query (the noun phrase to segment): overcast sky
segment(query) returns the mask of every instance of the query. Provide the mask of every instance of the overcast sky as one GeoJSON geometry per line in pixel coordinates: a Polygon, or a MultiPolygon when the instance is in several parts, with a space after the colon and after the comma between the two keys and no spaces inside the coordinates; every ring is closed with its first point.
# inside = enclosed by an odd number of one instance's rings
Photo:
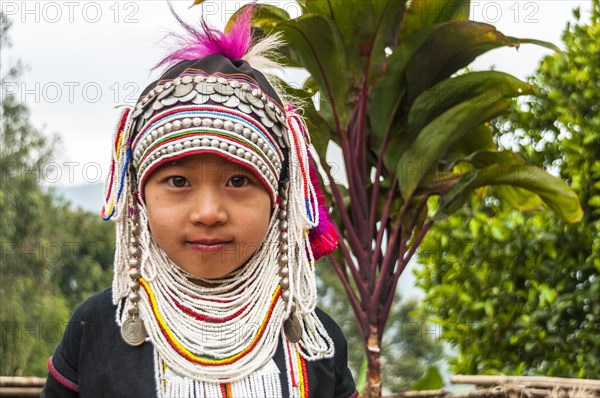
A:
{"type": "MultiPolygon", "coordinates": [[[[48,167],[45,175],[47,182],[63,185],[103,181],[104,171],[108,163],[110,138],[119,112],[114,105],[134,102],[141,91],[157,74],[149,71],[165,51],[163,38],[166,32],[178,29],[163,0],[120,1],[2,1],[1,8],[14,22],[11,33],[13,48],[8,51],[2,49],[2,67],[20,58],[29,68],[19,82],[7,82],[3,88],[3,94],[13,92],[31,108],[34,126],[43,126],[46,133],[59,135],[63,141],[55,161],[65,167],[61,173],[52,167],[48,167]]],[[[512,36],[534,38],[559,43],[561,33],[567,21],[572,20],[571,9],[579,5],[587,18],[592,0],[495,1],[471,0],[471,19],[492,23],[502,32],[512,36]]],[[[548,54],[548,50],[532,45],[523,45],[519,51],[512,49],[496,50],[476,60],[473,66],[481,69],[493,66],[522,78],[532,74],[543,55],[548,54]]],[[[178,13],[191,21],[198,19],[203,8],[213,26],[221,27],[243,1],[207,1],[203,7],[188,8],[192,0],[173,2],[178,13]]],[[[292,2],[269,1],[288,10],[291,15],[299,15],[298,6],[292,2]]],[[[306,75],[291,74],[292,79],[300,79],[306,75]]]]}

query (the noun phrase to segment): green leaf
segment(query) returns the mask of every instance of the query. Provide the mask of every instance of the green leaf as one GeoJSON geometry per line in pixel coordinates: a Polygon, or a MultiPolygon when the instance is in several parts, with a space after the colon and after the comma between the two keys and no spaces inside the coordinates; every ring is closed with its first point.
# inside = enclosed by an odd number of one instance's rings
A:
{"type": "Polygon", "coordinates": [[[408,150],[403,153],[395,168],[399,180],[401,193],[405,199],[409,198],[413,193],[419,182],[426,173],[431,173],[439,159],[447,149],[460,139],[462,135],[486,121],[498,115],[508,108],[508,103],[502,98],[491,98],[486,92],[472,101],[460,103],[436,118],[421,131],[408,150]]]}
{"type": "Polygon", "coordinates": [[[344,58],[344,51],[340,42],[336,39],[337,35],[332,34],[332,28],[330,24],[324,17],[309,14],[300,17],[295,20],[278,22],[273,31],[282,32],[290,50],[290,59],[296,66],[305,68],[319,86],[319,90],[323,103],[330,107],[335,116],[332,125],[338,124],[340,128],[345,125],[347,117],[346,106],[348,83],[344,74],[339,72],[345,69],[344,58]]]}
{"type": "Polygon", "coordinates": [[[403,0],[368,1],[362,0],[347,0],[343,1],[313,2],[310,7],[311,13],[324,16],[332,22],[332,31],[338,35],[345,51],[345,68],[337,73],[345,73],[347,78],[352,80],[351,85],[358,86],[364,78],[366,69],[379,72],[383,67],[385,56],[384,48],[391,44],[401,23],[402,14],[404,9],[403,0]],[[315,7],[318,3],[321,7],[315,7]],[[360,20],[360,24],[355,22],[360,20]]]}
{"type": "Polygon", "coordinates": [[[517,48],[522,44],[535,44],[549,49],[554,51],[558,53],[562,53],[562,51],[559,47],[552,43],[535,39],[515,38],[516,37],[507,36],[507,39],[511,40],[512,42],[516,44],[517,48]]]}
{"type": "Polygon", "coordinates": [[[500,200],[509,206],[522,211],[532,210],[538,208],[542,203],[540,197],[522,188],[505,185],[501,186],[495,186],[494,191],[500,200]]]}
{"type": "Polygon", "coordinates": [[[488,299],[485,301],[484,308],[485,313],[489,318],[493,318],[495,314],[494,307],[492,299],[488,299]]]}
{"type": "Polygon", "coordinates": [[[470,0],[413,0],[407,10],[403,22],[403,26],[400,35],[400,41],[404,40],[413,33],[425,27],[438,23],[453,20],[468,20],[470,11],[470,0]]]}
{"type": "Polygon", "coordinates": [[[444,80],[419,95],[414,102],[409,112],[408,119],[408,135],[420,131],[422,127],[449,108],[461,102],[475,98],[483,94],[487,93],[495,98],[504,98],[522,95],[533,94],[533,88],[528,84],[506,73],[493,71],[468,73],[444,80]]]}
{"type": "Polygon", "coordinates": [[[548,173],[542,169],[531,165],[501,165],[495,164],[478,171],[478,175],[473,182],[473,187],[479,187],[487,185],[509,185],[525,189],[538,195],[546,205],[556,212],[563,220],[573,223],[578,221],[582,218],[583,214],[577,195],[563,180],[548,173]]]}
{"type": "Polygon", "coordinates": [[[252,13],[252,25],[261,29],[267,33],[271,33],[276,25],[281,22],[289,20],[290,18],[289,14],[284,9],[268,4],[248,4],[239,8],[228,20],[224,29],[224,32],[229,32],[233,24],[237,19],[246,9],[248,7],[252,5],[254,6],[252,13]]]}
{"type": "Polygon", "coordinates": [[[356,388],[359,392],[361,395],[363,391],[366,383],[366,379],[368,366],[367,358],[363,356],[363,359],[361,363],[360,368],[358,372],[358,376],[356,380],[356,388]]]}
{"type": "Polygon", "coordinates": [[[399,110],[406,91],[406,82],[405,71],[409,64],[412,55],[432,33],[443,26],[443,24],[437,24],[420,30],[412,35],[406,40],[402,41],[389,57],[387,61],[386,72],[381,79],[374,84],[368,99],[368,108],[367,110],[373,136],[373,142],[372,147],[376,149],[380,148],[385,136],[391,128],[399,110]]]}
{"type": "Polygon", "coordinates": [[[412,385],[411,390],[419,391],[428,390],[434,390],[441,389],[444,384],[443,379],[439,370],[436,366],[430,366],[427,370],[425,374],[416,382],[412,385]]]}
{"type": "Polygon", "coordinates": [[[470,64],[474,59],[490,50],[503,46],[517,46],[509,40],[492,25],[470,21],[453,21],[446,23],[439,29],[432,33],[411,58],[409,65],[406,71],[406,78],[409,83],[408,100],[409,104],[424,91],[434,84],[447,78],[462,68],[470,64]],[[435,62],[430,61],[435,58],[435,62]]]}

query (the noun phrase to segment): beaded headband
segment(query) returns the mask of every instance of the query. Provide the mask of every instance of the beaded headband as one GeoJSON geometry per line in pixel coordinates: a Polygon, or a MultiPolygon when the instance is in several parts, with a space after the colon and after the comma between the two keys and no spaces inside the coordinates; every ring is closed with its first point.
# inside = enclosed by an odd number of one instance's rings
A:
{"type": "MultiPolygon", "coordinates": [[[[116,314],[124,340],[133,346],[145,342],[148,330],[155,345],[167,347],[158,353],[171,366],[182,374],[211,380],[215,367],[192,368],[188,358],[181,357],[182,348],[171,352],[168,347],[176,346],[173,333],[165,331],[158,311],[159,305],[152,302],[152,280],[156,278],[155,262],[170,268],[170,261],[153,244],[151,234],[147,228],[143,193],[146,180],[158,166],[187,156],[203,153],[217,154],[252,171],[270,193],[274,214],[269,235],[275,234],[278,238],[255,253],[248,264],[253,264],[265,257],[274,258],[279,271],[262,277],[263,285],[276,286],[269,311],[275,319],[283,318],[283,332],[290,343],[298,343],[307,359],[333,355],[330,341],[313,311],[316,303],[316,289],[313,265],[316,259],[331,252],[337,245],[337,232],[329,221],[317,174],[310,158],[310,141],[305,123],[292,104],[284,104],[264,74],[252,67],[250,63],[265,64],[259,55],[248,57],[250,41],[241,46],[225,34],[214,38],[215,32],[204,26],[205,33],[193,31],[196,42],[184,51],[178,50],[167,58],[172,65],[160,78],[145,89],[135,107],[124,111],[116,129],[110,172],[105,189],[105,204],[102,210],[102,218],[117,220],[117,242],[113,288],[113,303],[121,305],[126,298],[126,310],[116,314]]],[[[245,374],[253,368],[241,360],[237,369],[235,361],[228,362],[215,372],[229,379],[245,374]]],[[[232,28],[232,33],[245,41],[249,36],[249,14],[232,28]]],[[[244,352],[259,344],[273,351],[272,332],[270,337],[258,336],[244,352]]],[[[267,38],[260,44],[266,49],[277,41],[267,38]]],[[[191,27],[179,20],[189,32],[191,27]]]]}

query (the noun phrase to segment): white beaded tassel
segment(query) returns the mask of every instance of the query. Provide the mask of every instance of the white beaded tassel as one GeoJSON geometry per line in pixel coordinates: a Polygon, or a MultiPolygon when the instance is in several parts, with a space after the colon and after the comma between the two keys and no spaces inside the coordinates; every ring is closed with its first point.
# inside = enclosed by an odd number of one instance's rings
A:
{"type": "Polygon", "coordinates": [[[333,343],[322,324],[314,312],[317,300],[316,277],[314,267],[314,260],[308,236],[308,231],[317,226],[319,222],[317,197],[309,175],[309,159],[306,127],[302,118],[298,114],[288,112],[287,119],[288,123],[287,130],[290,147],[289,170],[288,221],[288,238],[289,278],[290,282],[289,291],[290,296],[286,316],[291,312],[292,302],[296,304],[296,315],[303,329],[302,338],[298,343],[300,347],[300,352],[307,360],[314,360],[333,356],[333,343]],[[307,203],[305,196],[305,191],[310,196],[307,203]]]}
{"type": "MultiPolygon", "coordinates": [[[[113,168],[107,177],[104,187],[104,194],[105,202],[103,210],[110,214],[102,214],[105,220],[113,219],[116,223],[116,243],[114,259],[113,296],[113,304],[120,304],[122,298],[126,297],[128,293],[129,246],[131,237],[130,210],[135,199],[131,194],[132,190],[130,170],[130,149],[129,140],[132,121],[130,116],[132,108],[128,107],[123,113],[117,124],[113,138],[113,145],[111,149],[111,159],[113,163],[113,168]],[[122,130],[118,129],[122,123],[124,125],[122,130]]],[[[117,323],[122,324],[117,314],[117,323]]]]}

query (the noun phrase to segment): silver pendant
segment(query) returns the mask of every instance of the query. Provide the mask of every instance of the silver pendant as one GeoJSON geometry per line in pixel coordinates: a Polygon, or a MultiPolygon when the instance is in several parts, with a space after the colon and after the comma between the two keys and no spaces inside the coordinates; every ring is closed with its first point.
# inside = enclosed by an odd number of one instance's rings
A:
{"type": "Polygon", "coordinates": [[[141,345],[146,340],[147,334],[145,327],[142,320],[138,316],[134,317],[128,317],[123,323],[121,327],[121,335],[124,341],[128,344],[132,346],[137,346],[141,345]]]}
{"type": "Polygon", "coordinates": [[[284,332],[288,340],[292,343],[297,343],[302,337],[302,328],[299,321],[295,315],[296,314],[291,314],[289,318],[284,321],[284,332]]]}

